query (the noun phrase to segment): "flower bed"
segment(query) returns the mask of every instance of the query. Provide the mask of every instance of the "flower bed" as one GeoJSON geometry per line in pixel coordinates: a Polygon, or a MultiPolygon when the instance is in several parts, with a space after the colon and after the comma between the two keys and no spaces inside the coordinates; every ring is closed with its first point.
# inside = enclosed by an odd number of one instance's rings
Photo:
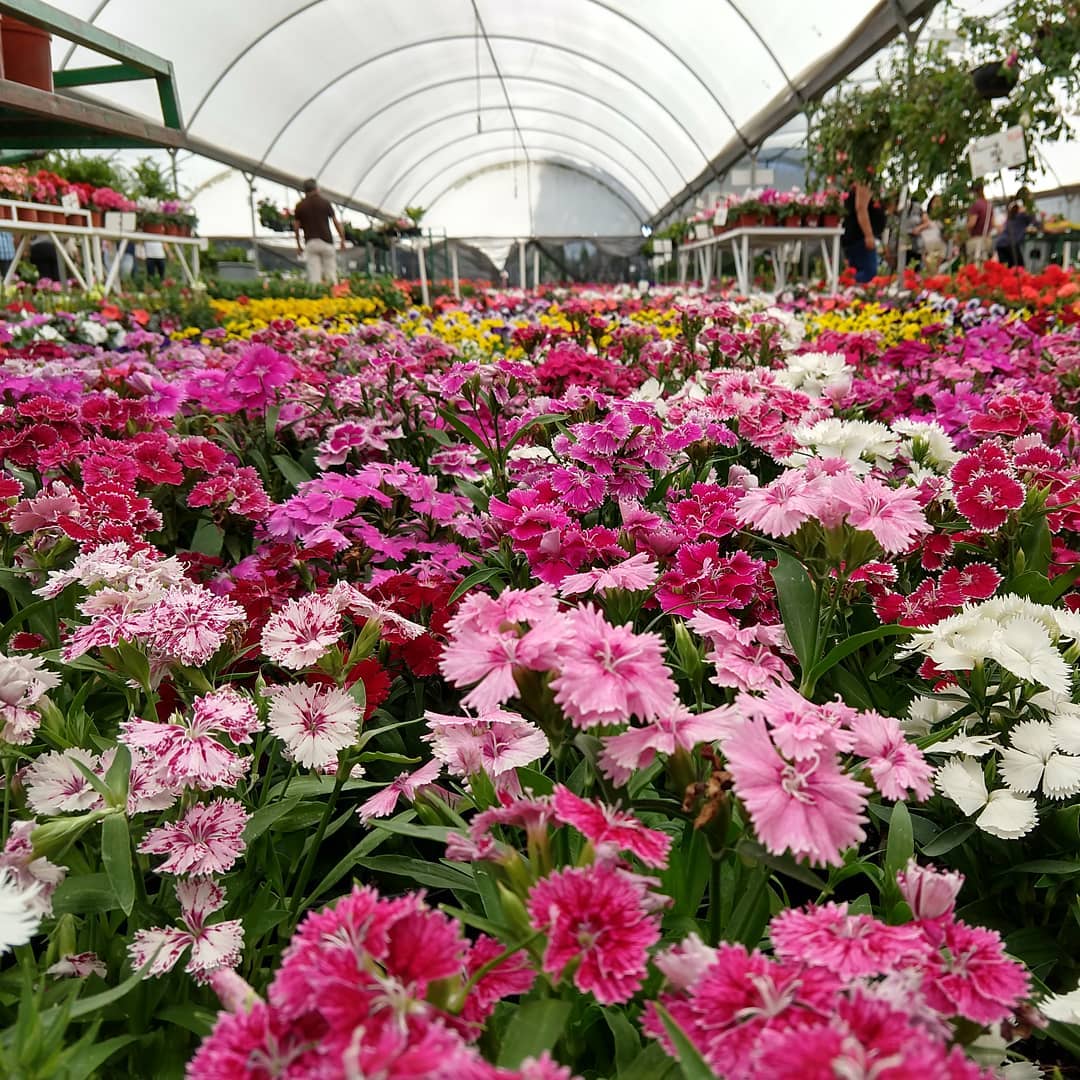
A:
{"type": "Polygon", "coordinates": [[[917,302],[807,301],[797,311],[657,294],[579,290],[555,296],[494,294],[393,315],[375,298],[214,300],[215,325],[185,326],[164,311],[113,307],[70,315],[12,310],[2,335],[0,681],[5,827],[0,866],[0,1072],[30,1076],[351,1077],[790,1076],[1027,1077],[1009,1062],[1065,1063],[1080,1050],[1075,879],[1080,797],[1080,718],[1072,676],[1080,641],[1077,393],[1080,341],[1067,295],[1035,312],[927,295],[917,302]]]}

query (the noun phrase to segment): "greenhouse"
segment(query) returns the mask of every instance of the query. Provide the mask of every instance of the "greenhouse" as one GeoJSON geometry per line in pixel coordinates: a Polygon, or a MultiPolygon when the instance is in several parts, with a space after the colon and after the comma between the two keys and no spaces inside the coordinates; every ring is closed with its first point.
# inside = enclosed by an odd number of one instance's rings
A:
{"type": "Polygon", "coordinates": [[[725,0],[534,0],[259,0],[0,0],[0,1078],[43,1080],[1065,1080],[1080,1067],[1080,9],[1072,0],[725,0]]]}

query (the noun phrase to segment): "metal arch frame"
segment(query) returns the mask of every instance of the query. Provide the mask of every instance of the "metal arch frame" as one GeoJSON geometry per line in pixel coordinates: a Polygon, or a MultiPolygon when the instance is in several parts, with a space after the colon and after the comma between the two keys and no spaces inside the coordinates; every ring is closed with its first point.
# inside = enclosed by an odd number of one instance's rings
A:
{"type": "MultiPolygon", "coordinates": [[[[608,154],[596,150],[599,161],[593,162],[599,170],[621,186],[629,195],[633,195],[642,210],[654,202],[655,198],[636,177],[634,173],[608,154]],[[617,172],[625,169],[628,177],[640,187],[645,196],[643,201],[617,172]]],[[[456,138],[439,145],[411,164],[405,172],[401,173],[387,190],[384,198],[378,205],[388,204],[392,192],[401,185],[427,162],[441,153],[467,140],[456,138]]],[[[585,139],[551,130],[525,128],[530,134],[549,136],[562,139],[579,146],[594,149],[585,139]]],[[[492,129],[484,134],[505,134],[515,128],[492,129]]],[[[414,205],[415,195],[407,199],[404,205],[414,205]]],[[[580,160],[591,161],[587,155],[582,155],[580,160]]],[[[451,168],[458,163],[453,162],[445,167],[451,168]]],[[[426,187],[431,181],[427,181],[421,188],[426,187]]],[[[556,148],[548,147],[550,151],[556,148]]]]}
{"type": "MultiPolygon", "coordinates": [[[[488,105],[478,109],[474,106],[437,116],[406,133],[388,146],[380,149],[380,157],[375,159],[357,179],[349,195],[353,194],[386,156],[427,129],[451,120],[484,112],[509,111],[507,105],[488,105]]],[[[666,194],[668,188],[645,159],[621,139],[613,135],[600,125],[583,119],[563,110],[518,104],[516,112],[538,112],[585,126],[611,139],[640,163],[655,181],[660,190],[666,194]]],[[[320,175],[323,169],[315,174],[320,175]]]]}
{"type": "MultiPolygon", "coordinates": [[[[493,34],[489,37],[494,41],[510,41],[525,44],[533,47],[550,49],[596,65],[627,83],[639,94],[651,101],[662,113],[668,117],[707,163],[709,158],[694,136],[676,114],[640,83],[620,69],[584,52],[559,43],[542,41],[520,35],[493,34]]],[[[337,74],[308,97],[291,115],[274,136],[261,157],[264,161],[278,141],[303,112],[315,101],[338,83],[366,67],[381,60],[430,45],[442,45],[452,41],[474,41],[474,35],[450,34],[409,42],[374,55],[337,74]]]]}
{"type": "MultiPolygon", "coordinates": [[[[556,168],[564,168],[569,173],[575,173],[592,181],[617,199],[635,216],[639,213],[640,207],[634,205],[623,193],[612,187],[601,177],[595,175],[577,162],[550,158],[533,158],[532,165],[550,165],[556,168]]],[[[509,168],[514,165],[514,161],[496,161],[471,173],[463,173],[450,183],[436,192],[428,203],[428,210],[458,186],[487,173],[493,173],[499,168],[509,168]]],[[[479,154],[474,154],[469,158],[462,158],[457,164],[475,160],[479,154]]],[[[496,153],[500,151],[486,149],[483,153],[496,153]]]]}
{"type": "MultiPolygon", "coordinates": [[[[743,135],[733,117],[700,74],[680,53],[636,20],[612,5],[599,0],[587,1],[629,24],[656,44],[683,67],[705,91],[720,110],[749,152],[751,146],[743,135]]],[[[249,53],[284,25],[322,3],[324,0],[309,0],[299,8],[289,13],[261,32],[228,62],[202,96],[191,115],[189,123],[193,123],[209,99],[225,79],[249,53]]],[[[102,0],[88,21],[94,22],[111,0],[102,0]]],[[[736,9],[756,38],[765,44],[755,27],[736,9]]],[[[783,69],[766,45],[766,50],[782,75],[787,79],[783,69]]],[[[684,132],[706,160],[707,156],[684,127],[684,132]]],[[[60,67],[65,67],[74,51],[70,49],[60,67]]],[[[535,39],[522,39],[532,43],[543,44],[535,39]]],[[[493,39],[498,40],[505,35],[490,35],[493,39]]],[[[464,35],[471,40],[472,35],[464,35]]]]}
{"type": "MultiPolygon", "coordinates": [[[[667,151],[648,128],[636,122],[609,102],[593,94],[576,87],[567,86],[557,80],[534,76],[505,76],[509,81],[534,83],[540,85],[553,87],[567,93],[582,97],[609,110],[643,136],[656,148],[675,173],[686,181],[686,177],[667,151]]],[[[412,90],[388,103],[383,107],[367,115],[361,122],[345,135],[333,149],[316,174],[321,175],[341,150],[372,121],[414,97],[427,92],[462,83],[474,83],[477,77],[470,75],[441,80],[412,90]]],[[[494,79],[495,75],[481,75],[480,79],[494,79]]]]}
{"type": "Polygon", "coordinates": [[[800,103],[804,103],[804,99],[771,47],[759,31],[755,25],[734,0],[726,0],[727,5],[740,19],[762,47],[767,55],[773,63],[791,92],[800,103]]]}
{"type": "MultiPolygon", "coordinates": [[[[398,172],[379,205],[388,205],[393,192],[407,181],[413,172],[438,153],[452,146],[491,134],[502,134],[509,130],[517,130],[516,126],[512,128],[492,127],[480,132],[473,132],[463,137],[452,139],[430,150],[417,160],[405,163],[404,168],[398,172]]],[[[644,195],[643,203],[660,205],[666,196],[667,188],[657,180],[659,196],[646,185],[637,172],[603,149],[596,147],[596,153],[621,173],[625,172],[644,195]]],[[[585,137],[526,123],[521,125],[521,130],[531,134],[550,135],[569,139],[587,146],[593,146],[585,137]]],[[[585,124],[590,128],[598,130],[595,125],[585,124]]],[[[570,121],[576,118],[564,117],[570,121]]]]}

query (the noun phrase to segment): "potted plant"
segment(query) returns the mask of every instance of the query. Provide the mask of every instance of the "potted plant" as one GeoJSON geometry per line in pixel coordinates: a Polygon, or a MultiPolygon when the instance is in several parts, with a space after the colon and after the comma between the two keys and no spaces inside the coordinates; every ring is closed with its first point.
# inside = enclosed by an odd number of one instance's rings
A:
{"type": "Polygon", "coordinates": [[[971,71],[971,75],[976,91],[985,101],[1008,96],[1017,83],[1018,73],[1017,53],[1013,51],[1005,61],[996,60],[980,65],[971,71]]]}
{"type": "MultiPolygon", "coordinates": [[[[15,201],[25,200],[27,196],[28,176],[26,169],[21,167],[0,166],[0,197],[15,201]]],[[[13,215],[13,208],[5,206],[0,206],[0,219],[10,219],[13,215]]]]}
{"type": "Polygon", "coordinates": [[[847,194],[834,189],[831,189],[825,193],[825,200],[822,207],[821,220],[822,227],[829,228],[836,228],[840,223],[841,217],[844,211],[844,201],[847,194]]]}

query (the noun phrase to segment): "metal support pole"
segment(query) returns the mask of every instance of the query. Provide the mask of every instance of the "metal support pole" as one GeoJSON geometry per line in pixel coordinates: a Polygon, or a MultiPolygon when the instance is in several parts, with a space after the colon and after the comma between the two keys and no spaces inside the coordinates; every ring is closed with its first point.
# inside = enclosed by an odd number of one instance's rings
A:
{"type": "Polygon", "coordinates": [[[257,241],[256,226],[255,179],[254,174],[248,173],[242,173],[249,185],[249,206],[250,212],[251,232],[253,244],[253,261],[256,272],[259,270],[259,253],[257,241]]]}
{"type": "Polygon", "coordinates": [[[179,189],[177,163],[177,156],[178,150],[174,147],[168,147],[167,151],[171,160],[171,171],[173,190],[174,195],[179,199],[179,189]]]}
{"type": "Polygon", "coordinates": [[[427,273],[425,251],[425,247],[422,238],[418,250],[419,274],[420,278],[422,303],[426,307],[430,307],[430,294],[427,273]]]}
{"type": "Polygon", "coordinates": [[[456,299],[460,300],[461,296],[458,249],[456,244],[450,244],[450,254],[453,288],[454,295],[456,299]]]}
{"type": "Polygon", "coordinates": [[[539,289],[540,283],[540,269],[541,265],[540,254],[540,250],[538,245],[534,244],[533,251],[533,285],[535,289],[539,289]]]}
{"type": "Polygon", "coordinates": [[[519,249],[519,285],[523,290],[527,288],[526,271],[526,247],[527,241],[521,238],[518,243],[519,249]]]}

